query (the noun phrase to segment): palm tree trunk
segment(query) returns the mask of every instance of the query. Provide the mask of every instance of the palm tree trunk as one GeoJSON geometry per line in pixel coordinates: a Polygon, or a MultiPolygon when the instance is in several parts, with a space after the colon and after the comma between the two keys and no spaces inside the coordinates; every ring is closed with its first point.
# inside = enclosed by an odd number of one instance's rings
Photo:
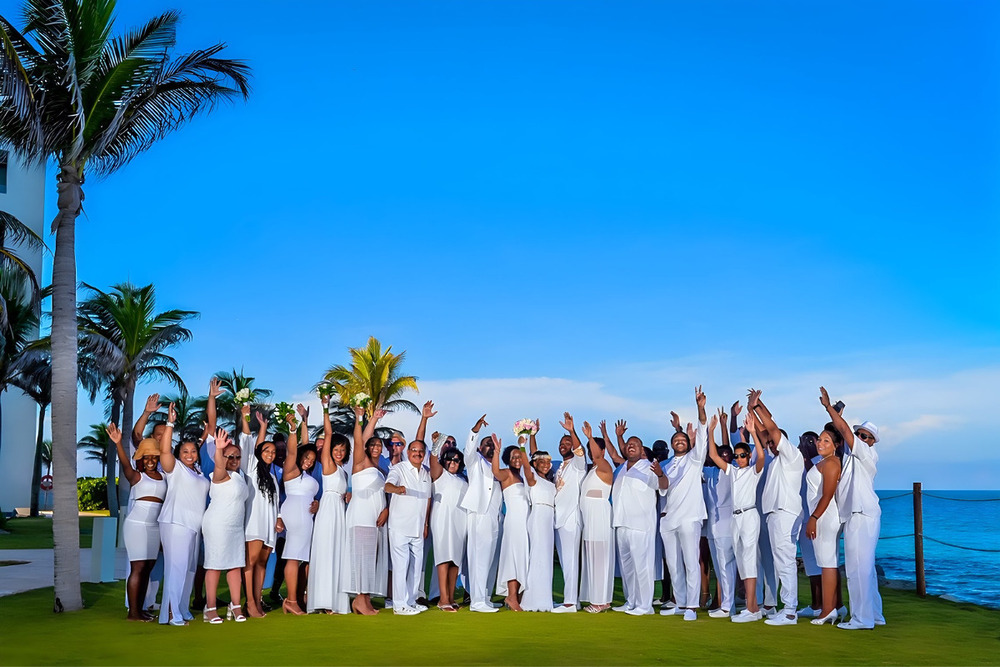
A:
{"type": "MultiPolygon", "coordinates": [[[[107,496],[109,512],[109,516],[117,517],[119,513],[119,501],[116,483],[117,457],[117,448],[109,438],[107,442],[105,454],[105,468],[104,472],[106,480],[107,496]]],[[[116,394],[113,399],[111,421],[118,425],[118,419],[121,409],[121,398],[116,394]]],[[[127,451],[130,451],[131,436],[127,434],[122,425],[123,442],[127,451]]]]}
{"type": "MultiPolygon", "coordinates": [[[[135,385],[133,381],[127,381],[125,389],[125,396],[122,408],[122,421],[121,428],[123,443],[127,443],[125,452],[131,452],[134,405],[135,385]]],[[[119,512],[119,538],[123,541],[122,524],[125,514],[120,512],[120,507],[127,507],[130,485],[124,475],[119,475],[118,490],[116,501],[116,508],[119,512]]]]}
{"type": "Polygon", "coordinates": [[[79,509],[77,493],[77,368],[78,354],[76,308],[75,222],[83,206],[82,169],[71,163],[62,163],[58,179],[58,213],[54,221],[56,240],[53,260],[51,349],[52,359],[52,416],[54,492],[53,530],[54,546],[54,612],[82,610],[80,564],[79,509]]]}
{"type": "Polygon", "coordinates": [[[46,406],[39,403],[39,415],[36,439],[36,445],[33,463],[33,468],[31,486],[31,495],[30,516],[34,517],[38,516],[40,500],[40,490],[42,459],[43,433],[46,406]]]}

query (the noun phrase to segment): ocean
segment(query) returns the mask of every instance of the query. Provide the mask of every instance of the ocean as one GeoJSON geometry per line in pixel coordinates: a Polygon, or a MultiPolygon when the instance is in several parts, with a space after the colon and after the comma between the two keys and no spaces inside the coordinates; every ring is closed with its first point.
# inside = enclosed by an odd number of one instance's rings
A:
{"type": "MultiPolygon", "coordinates": [[[[942,491],[925,489],[922,494],[925,573],[927,594],[942,595],[992,608],[1000,609],[1000,527],[1000,491],[942,491]]],[[[877,551],[877,564],[883,569],[887,579],[915,585],[913,503],[912,490],[878,490],[882,512],[881,535],[877,551]]]]}

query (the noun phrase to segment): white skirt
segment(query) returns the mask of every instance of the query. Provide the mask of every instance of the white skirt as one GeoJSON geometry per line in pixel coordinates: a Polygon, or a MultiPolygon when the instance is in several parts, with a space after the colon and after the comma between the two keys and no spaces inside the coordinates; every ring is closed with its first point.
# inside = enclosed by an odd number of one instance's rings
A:
{"type": "Polygon", "coordinates": [[[812,542],[816,564],[820,569],[838,568],[838,535],[840,528],[839,516],[836,507],[828,508],[817,522],[817,536],[812,542]]]}
{"type": "Polygon", "coordinates": [[[387,531],[385,526],[378,528],[371,526],[349,526],[347,530],[347,544],[351,562],[344,570],[346,592],[353,594],[368,594],[383,598],[386,594],[389,565],[387,531]]]}
{"type": "Polygon", "coordinates": [[[123,523],[123,535],[129,562],[157,559],[160,548],[160,529],[157,519],[164,504],[160,502],[136,500],[123,523]]]}

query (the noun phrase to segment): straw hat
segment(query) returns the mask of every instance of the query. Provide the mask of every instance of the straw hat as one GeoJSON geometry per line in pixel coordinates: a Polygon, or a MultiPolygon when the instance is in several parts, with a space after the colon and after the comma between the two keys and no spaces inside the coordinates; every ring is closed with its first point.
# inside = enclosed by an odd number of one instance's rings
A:
{"type": "Polygon", "coordinates": [[[160,449],[157,442],[154,438],[144,438],[137,447],[133,459],[135,460],[139,460],[146,456],[160,456],[160,449]]]}

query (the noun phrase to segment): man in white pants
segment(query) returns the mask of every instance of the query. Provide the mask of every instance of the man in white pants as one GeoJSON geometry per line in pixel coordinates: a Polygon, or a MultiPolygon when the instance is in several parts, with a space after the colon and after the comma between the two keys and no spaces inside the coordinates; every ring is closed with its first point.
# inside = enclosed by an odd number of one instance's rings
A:
{"type": "Polygon", "coordinates": [[[760,391],[750,390],[748,409],[753,410],[761,428],[757,435],[774,452],[775,458],[769,467],[762,496],[762,511],[766,520],[775,572],[780,587],[779,596],[783,607],[778,614],[764,621],[769,625],[792,625],[797,623],[798,601],[796,547],[801,524],[801,503],[800,490],[804,466],[802,455],[797,448],[791,445],[786,436],[776,425],[769,411],[760,400],[760,391]]]}
{"type": "Polygon", "coordinates": [[[612,522],[615,532],[626,599],[626,604],[613,609],[633,615],[653,614],[654,564],[657,508],[656,501],[658,489],[666,489],[668,481],[657,463],[651,463],[645,458],[642,441],[634,436],[625,441],[623,436],[628,427],[624,421],[619,421],[616,428],[619,445],[626,459],[619,467],[612,488],[612,522]]]}
{"type": "Polygon", "coordinates": [[[707,451],[705,395],[699,386],[695,392],[699,418],[693,447],[686,432],[675,432],[670,441],[675,454],[664,470],[668,483],[667,489],[659,492],[666,495],[663,515],[660,521],[660,531],[667,567],[674,592],[676,607],[661,610],[661,615],[682,614],[685,621],[696,621],[701,587],[701,569],[699,563],[699,550],[702,527],[707,516],[702,486],[702,471],[707,451]]]}
{"type": "Polygon", "coordinates": [[[850,630],[873,629],[875,625],[885,625],[875,566],[875,554],[880,531],[881,512],[878,498],[874,490],[874,479],[877,473],[878,453],[874,446],[878,441],[878,427],[868,420],[851,429],[843,418],[831,405],[825,389],[821,388],[821,400],[835,426],[844,438],[845,450],[841,477],[837,491],[837,502],[844,528],[844,550],[851,619],[837,627],[850,630]]]}
{"type": "MultiPolygon", "coordinates": [[[[734,604],[737,570],[733,537],[733,502],[732,489],[733,477],[725,475],[719,467],[713,465],[704,468],[704,486],[707,515],[706,526],[708,540],[719,592],[719,607],[709,612],[709,616],[715,618],[725,618],[730,617],[734,604]]],[[[723,446],[717,452],[730,465],[732,461],[733,453],[730,442],[727,413],[720,408],[719,417],[722,429],[723,446]]]]}
{"type": "MultiPolygon", "coordinates": [[[[559,452],[563,459],[556,474],[555,513],[556,549],[564,580],[563,603],[553,607],[553,613],[573,613],[578,610],[580,583],[580,556],[582,529],[582,520],[580,506],[580,486],[587,472],[585,455],[580,441],[576,433],[572,416],[567,412],[561,425],[568,431],[559,441],[559,452]]],[[[535,447],[535,436],[531,435],[532,453],[535,447]]]]}
{"type": "Polygon", "coordinates": [[[418,592],[424,553],[424,541],[429,525],[431,501],[431,477],[422,464],[426,454],[426,444],[421,440],[414,440],[407,445],[406,458],[391,467],[386,478],[385,492],[392,495],[389,510],[388,527],[390,551],[393,568],[392,596],[394,613],[400,615],[413,615],[424,611],[428,608],[417,603],[418,592]]]}
{"type": "Polygon", "coordinates": [[[495,569],[499,532],[499,513],[502,499],[501,484],[493,477],[492,462],[494,443],[490,437],[484,437],[477,448],[476,443],[477,435],[482,427],[488,425],[484,414],[471,430],[465,447],[464,454],[469,485],[461,504],[468,514],[468,535],[467,548],[469,591],[471,601],[470,612],[494,612],[498,609],[492,605],[489,595],[490,570],[495,569]]]}

